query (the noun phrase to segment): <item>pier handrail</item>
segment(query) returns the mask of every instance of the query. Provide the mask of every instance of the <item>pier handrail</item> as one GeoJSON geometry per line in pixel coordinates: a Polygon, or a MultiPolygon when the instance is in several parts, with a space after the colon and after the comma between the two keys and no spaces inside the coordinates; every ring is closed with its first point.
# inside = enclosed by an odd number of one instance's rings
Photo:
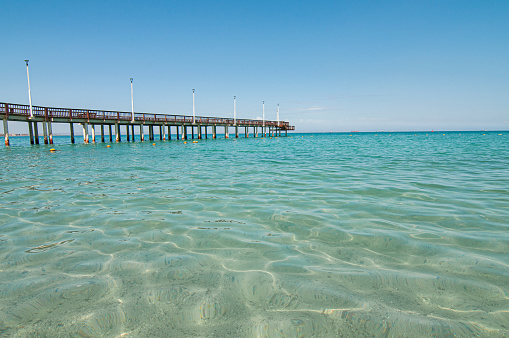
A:
{"type": "MultiPolygon", "coordinates": [[[[127,112],[84,109],[32,106],[33,116],[42,118],[46,120],[53,118],[59,118],[72,120],[77,119],[112,121],[128,123],[132,120],[132,112],[127,112]]],[[[293,130],[287,121],[267,121],[248,119],[236,119],[230,118],[212,117],[196,116],[194,120],[196,125],[205,124],[209,125],[216,124],[234,126],[236,121],[236,125],[247,126],[275,126],[281,128],[293,130]]],[[[162,122],[172,124],[184,123],[185,124],[193,123],[193,116],[145,113],[134,113],[134,118],[135,122],[162,122]]],[[[0,102],[0,114],[18,116],[24,116],[28,118],[30,115],[30,106],[21,104],[5,103],[0,102]]]]}

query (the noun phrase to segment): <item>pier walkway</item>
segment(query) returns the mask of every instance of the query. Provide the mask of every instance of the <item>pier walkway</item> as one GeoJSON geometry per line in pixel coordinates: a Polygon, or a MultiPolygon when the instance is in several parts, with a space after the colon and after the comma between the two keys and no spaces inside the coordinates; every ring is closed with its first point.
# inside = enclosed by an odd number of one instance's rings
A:
{"type": "Polygon", "coordinates": [[[261,131],[261,137],[272,136],[281,136],[282,131],[287,137],[287,131],[296,129],[289,122],[211,117],[141,113],[110,111],[49,107],[33,106],[25,105],[0,102],[0,117],[3,121],[5,143],[6,147],[10,144],[9,140],[8,121],[19,121],[28,123],[28,132],[31,144],[39,144],[39,133],[38,124],[42,125],[44,144],[53,144],[52,123],[69,123],[71,143],[75,143],[74,124],[82,125],[84,143],[96,142],[96,126],[100,127],[100,141],[105,143],[105,126],[108,127],[109,142],[113,142],[113,135],[116,142],[121,142],[123,128],[127,141],[135,141],[135,126],[139,133],[139,140],[144,141],[144,127],[148,126],[149,140],[154,140],[154,127],[159,127],[159,136],[160,140],[172,140],[172,128],[175,139],[187,140],[190,128],[191,139],[195,139],[195,129],[197,139],[208,138],[208,129],[211,129],[212,139],[217,137],[217,127],[224,127],[224,138],[229,138],[229,129],[234,128],[235,137],[239,137],[239,128],[244,128],[244,137],[250,137],[249,128],[252,128],[253,137],[258,137],[261,131]],[[92,133],[90,138],[89,125],[92,133]]]}

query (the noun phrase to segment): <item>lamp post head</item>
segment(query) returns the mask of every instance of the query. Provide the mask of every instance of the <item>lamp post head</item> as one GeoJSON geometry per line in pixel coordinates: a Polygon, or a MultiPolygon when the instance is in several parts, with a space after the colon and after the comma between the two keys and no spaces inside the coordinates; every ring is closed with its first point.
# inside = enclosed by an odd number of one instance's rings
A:
{"type": "Polygon", "coordinates": [[[192,89],[193,93],[195,92],[195,89],[192,89]]]}
{"type": "Polygon", "coordinates": [[[26,64],[27,67],[28,65],[29,60],[24,60],[26,64]]]}
{"type": "Polygon", "coordinates": [[[130,78],[130,82],[132,83],[133,82],[133,78],[130,78]]]}

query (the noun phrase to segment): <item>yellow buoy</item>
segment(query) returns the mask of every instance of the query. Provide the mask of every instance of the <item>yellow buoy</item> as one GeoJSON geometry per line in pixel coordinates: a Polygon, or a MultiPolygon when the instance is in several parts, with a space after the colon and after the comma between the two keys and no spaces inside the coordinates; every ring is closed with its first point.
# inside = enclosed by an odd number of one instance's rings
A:
{"type": "Polygon", "coordinates": [[[193,141],[193,143],[198,143],[198,141],[193,141]]]}
{"type": "Polygon", "coordinates": [[[157,144],[155,143],[151,144],[154,146],[157,144]]]}
{"type": "Polygon", "coordinates": [[[184,144],[186,144],[188,143],[184,141],[184,144]]]}
{"type": "Polygon", "coordinates": [[[503,134],[498,134],[500,136],[503,134]]]}
{"type": "Polygon", "coordinates": [[[54,152],[57,150],[53,148],[52,149],[51,147],[50,152],[54,152]]]}
{"type": "Polygon", "coordinates": [[[105,146],[108,148],[109,148],[112,146],[110,145],[105,146]]]}

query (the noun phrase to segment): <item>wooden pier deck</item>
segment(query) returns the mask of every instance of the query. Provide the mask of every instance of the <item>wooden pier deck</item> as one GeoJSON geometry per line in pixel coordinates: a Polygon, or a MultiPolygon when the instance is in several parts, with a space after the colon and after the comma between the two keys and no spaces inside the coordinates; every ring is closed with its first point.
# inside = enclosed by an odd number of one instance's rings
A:
{"type": "Polygon", "coordinates": [[[39,130],[38,125],[42,124],[44,144],[53,144],[52,123],[69,123],[71,143],[75,143],[74,124],[82,125],[84,143],[95,142],[96,138],[95,126],[99,126],[101,142],[105,142],[104,126],[108,126],[109,136],[109,141],[113,143],[113,135],[116,142],[121,142],[122,138],[121,126],[128,141],[135,141],[135,125],[138,130],[139,140],[144,142],[144,127],[148,126],[149,140],[154,140],[154,127],[159,127],[159,136],[161,140],[172,140],[172,128],[176,139],[188,140],[189,128],[193,139],[196,131],[197,139],[208,138],[208,128],[211,128],[212,139],[217,137],[217,127],[223,127],[225,138],[229,138],[229,128],[234,128],[235,137],[239,137],[239,128],[244,128],[245,137],[249,136],[249,128],[252,128],[254,138],[259,136],[261,131],[261,137],[281,135],[282,131],[287,137],[287,131],[296,129],[288,123],[290,122],[212,117],[142,113],[123,112],[81,109],[32,106],[32,117],[29,105],[6,103],[0,103],[0,117],[3,121],[5,143],[6,147],[10,144],[9,140],[8,121],[18,121],[28,123],[28,132],[31,144],[39,144],[39,130]],[[92,133],[90,138],[89,125],[92,133]],[[112,130],[114,126],[114,135],[112,130]]]}

